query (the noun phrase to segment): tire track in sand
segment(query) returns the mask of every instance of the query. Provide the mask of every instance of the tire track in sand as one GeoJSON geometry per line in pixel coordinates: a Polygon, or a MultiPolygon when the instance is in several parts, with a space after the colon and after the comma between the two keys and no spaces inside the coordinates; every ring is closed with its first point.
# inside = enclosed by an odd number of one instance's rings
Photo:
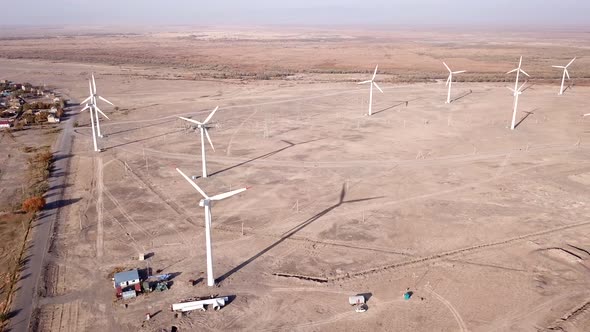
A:
{"type": "Polygon", "coordinates": [[[447,307],[454,317],[454,318],[459,326],[459,331],[467,332],[468,330],[461,316],[453,305],[447,300],[443,297],[437,293],[428,285],[424,288],[424,289],[429,292],[433,295],[442,303],[447,307]]]}

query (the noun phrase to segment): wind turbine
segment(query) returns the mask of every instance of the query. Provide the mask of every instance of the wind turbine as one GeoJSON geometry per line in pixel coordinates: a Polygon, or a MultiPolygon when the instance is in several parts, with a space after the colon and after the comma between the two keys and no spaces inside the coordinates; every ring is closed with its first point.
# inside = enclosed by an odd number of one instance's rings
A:
{"type": "MultiPolygon", "coordinates": [[[[79,112],[82,112],[88,109],[90,114],[91,125],[92,129],[92,134],[94,151],[98,152],[100,151],[97,146],[96,134],[95,130],[94,121],[94,115],[93,111],[94,107],[94,104],[90,103],[89,105],[87,101],[89,100],[88,98],[82,103],[86,102],[86,106],[79,112]]],[[[89,81],[89,88],[91,96],[92,96],[92,85],[90,79],[89,81]]]]}
{"type": "Polygon", "coordinates": [[[202,178],[207,178],[208,177],[206,165],[205,141],[205,135],[214,152],[215,150],[207,130],[208,129],[207,125],[217,110],[218,110],[219,106],[217,106],[209,115],[205,120],[206,121],[201,122],[191,119],[183,117],[179,117],[179,118],[192,123],[196,124],[200,131],[201,142],[202,154],[202,178]]]}
{"type": "Polygon", "coordinates": [[[215,285],[215,280],[213,276],[211,236],[211,203],[214,201],[219,201],[230,197],[245,191],[249,188],[243,188],[210,197],[193,181],[179,169],[175,168],[200,194],[204,198],[200,200],[199,205],[204,208],[205,218],[206,246],[207,270],[207,283],[210,287],[215,285]]]}
{"type": "Polygon", "coordinates": [[[90,93],[90,96],[81,103],[87,103],[89,100],[92,105],[94,105],[95,109],[97,112],[95,112],[97,132],[98,133],[98,137],[102,138],[104,136],[101,134],[98,114],[98,112],[103,115],[106,118],[110,120],[98,107],[97,102],[97,98],[113,106],[115,105],[109,101],[101,96],[100,97],[97,93],[97,88],[93,72],[92,75],[92,85],[90,93]]]}
{"type": "Polygon", "coordinates": [[[444,66],[448,69],[449,73],[449,76],[447,80],[446,84],[448,87],[448,94],[446,103],[448,104],[452,101],[450,99],[451,95],[451,91],[452,81],[453,74],[458,74],[466,72],[467,71],[457,71],[453,72],[448,66],[445,62],[443,62],[444,66]]]}
{"type": "Polygon", "coordinates": [[[374,73],[371,79],[361,82],[357,83],[360,84],[365,84],[369,83],[370,85],[370,91],[369,106],[369,110],[368,115],[371,116],[372,114],[372,108],[373,90],[373,86],[374,86],[382,93],[383,93],[382,89],[379,87],[375,81],[376,74],[378,69],[378,64],[375,69],[374,73]]]}
{"type": "Polygon", "coordinates": [[[525,71],[521,69],[522,63],[522,57],[521,55],[518,67],[506,73],[509,74],[515,72],[517,73],[516,78],[515,86],[513,90],[514,91],[518,91],[519,77],[519,75],[521,72],[528,77],[530,77],[525,71]]]}
{"type": "Polygon", "coordinates": [[[518,101],[519,95],[523,94],[522,93],[522,89],[525,85],[528,82],[526,81],[517,89],[516,90],[509,87],[507,87],[508,89],[512,91],[515,98],[514,104],[514,108],[511,125],[511,130],[514,130],[515,128],[516,115],[517,111],[518,101]]]}
{"type": "Polygon", "coordinates": [[[558,95],[563,95],[564,89],[565,78],[567,74],[567,78],[570,79],[570,77],[569,73],[567,69],[576,59],[576,57],[575,57],[565,66],[551,66],[555,68],[563,69],[563,73],[561,85],[558,95]]]}

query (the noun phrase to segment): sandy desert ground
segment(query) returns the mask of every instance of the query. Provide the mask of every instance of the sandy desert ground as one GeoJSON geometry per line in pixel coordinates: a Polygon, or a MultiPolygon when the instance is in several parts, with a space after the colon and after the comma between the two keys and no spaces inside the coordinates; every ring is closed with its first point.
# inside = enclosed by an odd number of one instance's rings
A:
{"type": "MultiPolygon", "coordinates": [[[[590,231],[588,191],[590,187],[590,120],[581,116],[589,110],[590,87],[578,86],[557,97],[557,86],[532,83],[521,97],[516,131],[508,130],[513,98],[503,83],[463,82],[456,84],[451,105],[444,104],[446,93],[444,82],[408,84],[382,83],[385,93],[375,95],[374,116],[366,117],[368,88],[348,82],[317,82],[313,80],[199,80],[164,77],[172,71],[162,67],[138,65],[122,69],[118,66],[49,60],[2,59],[0,71],[6,78],[49,83],[78,101],[86,96],[85,78],[95,71],[100,93],[121,108],[106,112],[111,119],[101,123],[106,136],[99,144],[105,151],[92,154],[89,121],[86,114],[78,115],[65,199],[77,202],[63,207],[42,283],[37,321],[39,331],[122,330],[158,331],[176,326],[181,331],[206,330],[317,331],[321,330],[446,331],[550,330],[583,331],[590,323],[590,231]],[[249,185],[252,189],[213,206],[214,273],[220,286],[210,289],[202,281],[193,287],[189,281],[205,277],[204,224],[198,193],[175,172],[175,166],[194,176],[200,174],[200,144],[198,134],[178,119],[179,115],[202,119],[219,104],[211,135],[216,151],[207,150],[211,178],[195,180],[210,195],[249,185]],[[170,291],[138,297],[126,307],[116,299],[108,274],[118,267],[147,268],[175,275],[170,291]],[[214,294],[235,296],[229,305],[219,312],[197,312],[175,319],[169,305],[187,298],[214,294]],[[347,303],[349,294],[370,293],[367,313],[356,313],[347,303]],[[137,253],[154,253],[147,261],[137,261],[137,253]],[[408,287],[415,293],[408,302],[402,296],[408,287]],[[146,312],[157,313],[148,323],[143,321],[146,312]]],[[[365,78],[363,73],[348,73],[350,80],[365,78]]]]}

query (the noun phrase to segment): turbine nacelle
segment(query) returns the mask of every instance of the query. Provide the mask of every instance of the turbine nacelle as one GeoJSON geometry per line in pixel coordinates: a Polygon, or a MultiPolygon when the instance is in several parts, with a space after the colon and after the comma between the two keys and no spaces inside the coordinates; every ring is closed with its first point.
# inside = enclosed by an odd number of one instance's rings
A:
{"type": "Polygon", "coordinates": [[[517,96],[522,94],[523,92],[523,90],[522,90],[524,87],[528,82],[529,81],[525,81],[517,90],[512,89],[514,88],[506,87],[506,88],[510,90],[513,94],[512,95],[516,97],[517,96]]]}
{"type": "Polygon", "coordinates": [[[512,70],[507,72],[506,74],[508,74],[516,72],[522,73],[528,77],[530,77],[530,75],[523,70],[522,67],[522,63],[523,57],[521,56],[520,58],[518,67],[512,70]]]}

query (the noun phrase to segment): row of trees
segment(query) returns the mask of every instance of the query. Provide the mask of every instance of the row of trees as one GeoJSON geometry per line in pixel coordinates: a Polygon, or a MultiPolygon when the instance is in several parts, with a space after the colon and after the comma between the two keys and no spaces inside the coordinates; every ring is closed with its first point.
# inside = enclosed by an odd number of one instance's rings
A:
{"type": "Polygon", "coordinates": [[[49,177],[53,159],[52,153],[48,151],[41,151],[29,158],[28,162],[29,166],[29,181],[30,185],[27,193],[25,193],[25,198],[22,203],[21,207],[23,211],[32,213],[40,211],[45,206],[46,202],[43,196],[48,189],[48,185],[47,180],[49,177]]]}

